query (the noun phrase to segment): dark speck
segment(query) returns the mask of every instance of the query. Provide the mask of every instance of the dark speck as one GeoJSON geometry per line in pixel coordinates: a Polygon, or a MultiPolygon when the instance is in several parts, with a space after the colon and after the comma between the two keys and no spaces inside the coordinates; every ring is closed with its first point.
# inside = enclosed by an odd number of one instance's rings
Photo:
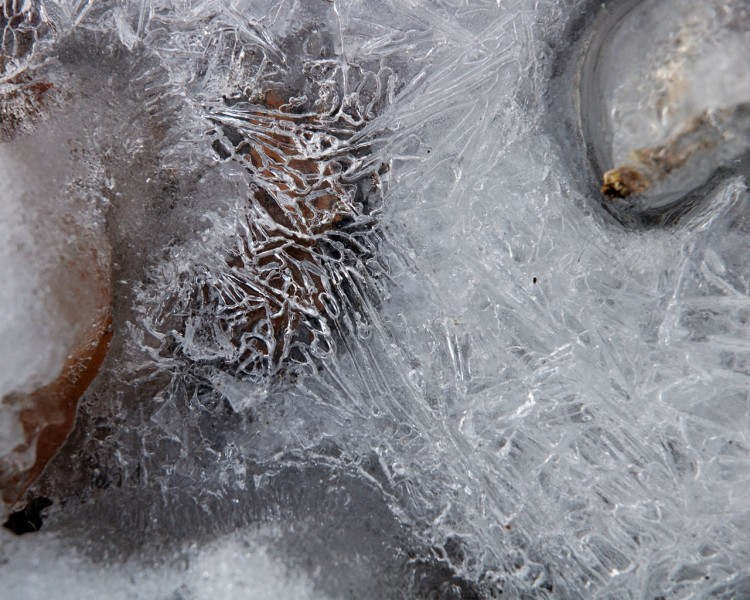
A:
{"type": "Polygon", "coordinates": [[[44,515],[42,514],[43,510],[47,508],[53,504],[52,500],[44,497],[40,497],[32,500],[21,510],[11,513],[3,526],[18,535],[35,532],[41,529],[43,522],[44,515]]]}

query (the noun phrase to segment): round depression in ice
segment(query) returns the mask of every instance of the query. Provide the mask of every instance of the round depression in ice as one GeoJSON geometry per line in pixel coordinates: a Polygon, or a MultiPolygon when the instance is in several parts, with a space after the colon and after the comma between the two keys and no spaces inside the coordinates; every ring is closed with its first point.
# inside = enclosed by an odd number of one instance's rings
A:
{"type": "Polygon", "coordinates": [[[750,70],[746,58],[750,45],[750,9],[745,2],[737,0],[719,3],[704,3],[682,0],[646,1],[622,3],[603,18],[605,22],[592,42],[585,64],[582,82],[582,120],[588,142],[592,146],[597,169],[602,175],[602,193],[611,200],[641,196],[647,200],[633,203],[646,211],[670,211],[688,193],[705,183],[720,169],[745,169],[742,159],[750,148],[750,70]]]}

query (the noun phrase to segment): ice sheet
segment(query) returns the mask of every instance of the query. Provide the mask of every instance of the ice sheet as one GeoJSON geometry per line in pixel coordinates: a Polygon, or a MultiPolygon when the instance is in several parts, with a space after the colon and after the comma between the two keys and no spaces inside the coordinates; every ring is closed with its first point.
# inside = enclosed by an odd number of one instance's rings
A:
{"type": "Polygon", "coordinates": [[[105,596],[116,599],[126,599],[135,597],[196,599],[213,598],[253,597],[260,600],[282,598],[325,598],[317,593],[305,575],[299,572],[290,574],[283,564],[273,558],[266,547],[254,540],[249,540],[237,535],[222,538],[189,552],[180,563],[156,566],[128,561],[115,565],[103,563],[91,565],[86,558],[71,552],[63,540],[48,537],[42,540],[29,541],[22,545],[8,532],[0,532],[3,542],[3,555],[7,566],[3,584],[5,597],[46,598],[52,596],[93,599],[105,596]],[[90,579],[83,586],[80,579],[82,566],[90,579]],[[30,565],[27,557],[31,550],[35,553],[30,565]]]}
{"type": "Polygon", "coordinates": [[[586,153],[576,134],[563,139],[548,126],[568,109],[545,95],[558,57],[574,45],[573,33],[595,4],[582,1],[246,2],[143,2],[46,4],[57,31],[41,58],[66,97],[95,108],[90,129],[73,146],[100,152],[116,284],[113,344],[101,374],[81,403],[77,430],[33,492],[56,500],[41,532],[16,539],[1,579],[14,571],[11,597],[29,597],[51,583],[34,575],[68,542],[78,554],[48,577],[68,582],[59,594],[95,594],[100,558],[116,570],[111,588],[138,598],[167,597],[178,580],[200,598],[208,588],[192,587],[198,569],[219,586],[244,585],[256,572],[278,597],[419,597],[602,598],[741,596],[750,590],[750,453],[748,405],[749,268],[745,257],[750,195],[741,176],[721,180],[701,207],[673,227],[627,228],[607,217],[566,157],[586,153]],[[240,141],[262,139],[278,153],[280,130],[294,139],[294,151],[329,167],[347,202],[341,228],[306,225],[309,244],[276,266],[293,288],[284,315],[252,320],[253,337],[242,317],[256,310],[260,243],[279,228],[252,189],[279,195],[294,211],[296,175],[305,170],[290,150],[272,174],[250,169],[240,141]],[[268,88],[295,98],[304,116],[286,128],[257,114],[268,88]],[[193,543],[198,567],[165,567],[193,543]],[[234,530],[242,530],[252,548],[234,565],[234,530]],[[278,526],[267,561],[263,527],[278,526]],[[20,576],[17,556],[32,557],[20,576]],[[281,350],[262,354],[256,340],[281,350]]]}

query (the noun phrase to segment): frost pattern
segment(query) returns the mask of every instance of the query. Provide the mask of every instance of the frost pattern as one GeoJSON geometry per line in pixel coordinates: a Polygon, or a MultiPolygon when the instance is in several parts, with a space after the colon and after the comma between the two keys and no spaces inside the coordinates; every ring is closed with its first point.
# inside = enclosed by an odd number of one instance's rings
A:
{"type": "Polygon", "coordinates": [[[109,50],[108,74],[129,65],[116,118],[103,155],[102,176],[118,266],[115,347],[106,371],[82,403],[78,430],[37,491],[67,501],[48,520],[55,535],[70,535],[95,554],[94,538],[141,549],[145,531],[159,553],[165,540],[188,545],[242,527],[278,524],[277,551],[336,597],[469,597],[551,598],[738,597],[747,594],[750,558],[748,403],[748,271],[743,252],[750,196],[742,177],[720,182],[703,207],[673,227],[631,232],[596,212],[564,155],[584,150],[547,132],[549,121],[564,118],[545,94],[556,73],[551,59],[569,45],[574,16],[594,6],[586,1],[354,1],[142,2],[60,3],[58,34],[72,48],[96,43],[109,50]],[[94,533],[77,534],[83,514],[94,533]],[[358,587],[342,587],[354,573],[358,587]]]}
{"type": "MultiPolygon", "coordinates": [[[[287,85],[293,75],[279,70],[270,77],[261,77],[259,72],[273,57],[255,58],[257,74],[243,64],[243,76],[254,83],[238,90],[221,104],[209,105],[204,118],[217,128],[208,132],[219,159],[233,161],[245,169],[248,182],[247,197],[238,199],[231,224],[216,221],[213,228],[226,234],[205,261],[196,261],[178,275],[178,283],[164,278],[156,287],[166,291],[145,321],[152,335],[161,340],[162,355],[185,358],[193,364],[215,367],[236,377],[259,379],[333,354],[335,329],[340,336],[356,333],[350,324],[354,318],[361,328],[368,318],[364,307],[378,300],[376,289],[383,267],[378,257],[377,213],[381,210],[380,174],[387,168],[371,155],[372,138],[358,135],[377,110],[385,106],[386,94],[396,77],[387,68],[379,73],[347,68],[347,80],[353,91],[339,98],[343,67],[332,59],[304,60],[304,54],[295,57],[311,88],[308,96],[287,97],[273,85],[287,85]]],[[[241,55],[251,51],[235,42],[241,55]]]]}
{"type": "Polygon", "coordinates": [[[50,26],[43,5],[38,1],[4,0],[0,5],[0,142],[5,141],[14,135],[16,130],[28,128],[29,122],[35,120],[44,104],[49,104],[51,85],[45,81],[34,80],[33,68],[29,69],[29,65],[35,66],[33,59],[37,43],[50,35],[50,26]]]}
{"type": "Polygon", "coordinates": [[[16,0],[3,0],[0,12],[0,27],[2,43],[0,45],[0,77],[8,77],[16,74],[33,52],[34,44],[50,30],[43,6],[40,2],[16,0]]]}

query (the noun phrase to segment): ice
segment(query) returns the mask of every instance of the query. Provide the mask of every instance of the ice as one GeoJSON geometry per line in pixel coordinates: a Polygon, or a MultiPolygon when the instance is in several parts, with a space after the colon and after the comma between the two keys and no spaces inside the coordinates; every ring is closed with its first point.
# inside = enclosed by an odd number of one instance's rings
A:
{"type": "Polygon", "coordinates": [[[645,195],[642,211],[661,213],[662,221],[670,217],[669,213],[680,213],[679,200],[708,181],[721,164],[725,169],[738,168],[749,147],[747,117],[750,94],[741,49],[747,40],[747,8],[740,3],[730,3],[720,8],[689,2],[669,3],[624,3],[611,13],[602,10],[597,34],[592,36],[583,69],[581,112],[590,115],[587,126],[589,150],[604,171],[602,191],[610,197],[627,197],[635,193],[645,195]],[[629,33],[636,29],[654,43],[644,44],[629,33]]]}
{"type": "MultiPolygon", "coordinates": [[[[35,374],[53,379],[65,335],[27,295],[49,283],[48,271],[24,269],[13,250],[21,243],[53,248],[21,197],[26,190],[44,190],[42,206],[70,215],[78,227],[68,239],[103,235],[111,248],[114,336],[100,374],[81,399],[75,430],[26,498],[51,498],[41,532],[17,537],[3,531],[0,570],[4,597],[82,597],[191,598],[244,596],[291,598],[665,598],[740,597],[750,593],[749,268],[745,260],[750,200],[744,168],[717,163],[669,219],[638,198],[614,206],[599,193],[601,158],[663,142],[690,112],[746,102],[742,80],[723,86],[747,49],[748,17],[739,0],[716,10],[696,2],[485,1],[143,1],[133,2],[46,2],[44,14],[54,25],[14,68],[27,69],[24,84],[52,83],[52,95],[1,145],[2,194],[3,320],[24,343],[3,340],[1,391],[35,374]],[[630,82],[659,77],[661,43],[684,21],[695,35],[685,96],[655,117],[655,98],[630,82]],[[605,64],[622,64],[622,78],[586,80],[592,36],[624,14],[641,15],[648,27],[625,30],[602,50],[605,64]],[[722,69],[705,72],[715,56],[723,56],[722,69]]],[[[20,433],[4,415],[0,432],[8,449],[20,433]]]]}
{"type": "Polygon", "coordinates": [[[52,441],[50,427],[61,426],[69,430],[75,413],[68,403],[68,389],[84,378],[93,343],[107,327],[110,312],[109,249],[96,206],[89,202],[83,186],[74,186],[68,178],[77,171],[88,174],[88,169],[69,156],[64,142],[70,130],[56,131],[52,127],[42,141],[32,135],[0,146],[0,174],[3,184],[0,212],[5,233],[0,246],[0,274],[6,282],[0,294],[0,353],[4,358],[0,373],[0,396],[3,400],[3,434],[0,445],[0,477],[5,502],[12,501],[28,485],[23,482],[9,483],[18,473],[44,465],[50,456],[42,446],[50,447],[63,441],[52,441]],[[44,164],[44,170],[33,169],[35,163],[44,164]]]}
{"type": "Polygon", "coordinates": [[[31,210],[25,210],[24,193],[16,187],[21,182],[14,176],[16,169],[11,168],[9,159],[5,155],[2,163],[3,197],[0,206],[3,224],[7,232],[2,239],[2,261],[0,265],[3,281],[7,282],[2,288],[2,354],[4,358],[0,375],[0,392],[3,396],[31,385],[42,385],[48,383],[62,368],[65,352],[65,331],[56,331],[56,324],[47,322],[43,317],[46,311],[42,273],[29,267],[29,262],[43,264],[43,258],[37,256],[40,252],[35,243],[38,232],[32,224],[35,219],[31,210]]]}
{"type": "Polygon", "coordinates": [[[23,548],[6,533],[1,533],[4,542],[2,551],[7,571],[4,580],[4,593],[7,597],[46,598],[54,595],[87,599],[105,596],[117,599],[143,598],[179,598],[188,600],[212,597],[222,598],[248,596],[261,600],[283,598],[295,599],[326,598],[315,591],[309,579],[299,572],[290,574],[285,566],[276,559],[264,544],[235,535],[225,536],[200,548],[186,551],[181,562],[155,566],[127,561],[117,566],[98,564],[88,566],[87,573],[91,578],[87,585],[81,586],[80,576],[81,566],[86,564],[86,559],[70,551],[62,540],[48,538],[39,544],[29,543],[23,548]],[[29,546],[36,546],[37,554],[32,562],[22,558],[29,550],[29,546]]]}
{"type": "Polygon", "coordinates": [[[739,3],[730,3],[717,11],[715,7],[685,1],[666,4],[645,2],[624,17],[627,21],[617,31],[603,52],[602,61],[612,60],[619,68],[606,69],[602,64],[602,78],[609,90],[610,127],[613,133],[612,145],[615,162],[623,160],[629,151],[650,145],[675,132],[685,121],[707,109],[722,108],[750,100],[750,85],[740,49],[746,42],[747,8],[739,3]],[[642,35],[653,38],[654,44],[631,44],[627,32],[634,27],[642,27],[642,35]]]}

